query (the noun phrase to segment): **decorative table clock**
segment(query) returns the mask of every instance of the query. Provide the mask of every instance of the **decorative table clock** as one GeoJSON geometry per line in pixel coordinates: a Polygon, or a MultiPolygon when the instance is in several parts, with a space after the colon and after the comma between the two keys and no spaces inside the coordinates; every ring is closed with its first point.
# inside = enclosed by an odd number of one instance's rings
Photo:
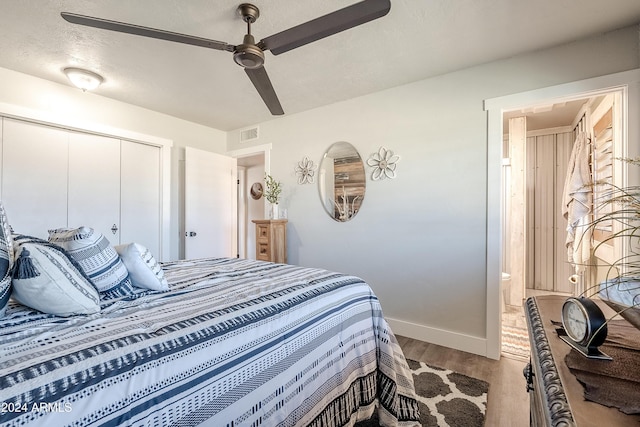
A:
{"type": "Polygon", "coordinates": [[[559,331],[559,337],[568,344],[588,358],[610,360],[612,359],[597,348],[603,344],[607,336],[607,328],[606,319],[602,311],[595,302],[588,298],[582,297],[570,297],[563,303],[561,315],[564,332],[559,331]]]}

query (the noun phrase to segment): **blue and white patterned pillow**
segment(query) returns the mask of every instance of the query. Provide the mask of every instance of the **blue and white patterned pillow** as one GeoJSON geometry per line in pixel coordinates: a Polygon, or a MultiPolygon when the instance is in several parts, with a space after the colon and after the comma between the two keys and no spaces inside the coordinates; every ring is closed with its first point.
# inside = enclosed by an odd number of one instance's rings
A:
{"type": "Polygon", "coordinates": [[[114,247],[128,271],[134,286],[141,288],[155,290],[168,290],[168,284],[161,266],[146,247],[137,243],[128,243],[130,244],[118,245],[114,247]]]}
{"type": "Polygon", "coordinates": [[[13,280],[13,298],[20,303],[44,313],[65,317],[78,314],[88,314],[100,312],[100,297],[97,290],[76,262],[61,248],[44,240],[22,235],[14,235],[16,258],[13,280]]]}
{"type": "Polygon", "coordinates": [[[7,276],[0,280],[0,318],[4,316],[7,310],[8,305],[12,290],[12,282],[11,278],[8,274],[7,276]]]}
{"type": "Polygon", "coordinates": [[[61,229],[49,230],[49,241],[64,248],[79,264],[99,291],[102,299],[111,299],[133,294],[134,290],[127,270],[117,253],[106,237],[102,234],[89,227],[81,227],[73,229],[61,229]]]}
{"type": "Polygon", "coordinates": [[[5,210],[1,202],[0,203],[0,317],[4,316],[11,294],[11,273],[13,265],[14,252],[13,245],[11,228],[8,222],[5,210]]]}

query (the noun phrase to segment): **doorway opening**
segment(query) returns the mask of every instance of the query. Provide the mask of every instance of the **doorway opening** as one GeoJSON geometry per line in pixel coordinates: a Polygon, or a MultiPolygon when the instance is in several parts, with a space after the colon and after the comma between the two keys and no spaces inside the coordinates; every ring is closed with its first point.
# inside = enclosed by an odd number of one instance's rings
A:
{"type": "MultiPolygon", "coordinates": [[[[503,115],[528,105],[534,106],[556,102],[587,98],[614,91],[622,93],[622,120],[621,156],[633,158],[640,155],[640,145],[628,142],[640,140],[640,123],[636,120],[629,120],[629,117],[636,117],[640,108],[640,68],[621,72],[524,92],[484,100],[484,110],[488,113],[487,129],[488,133],[487,160],[487,232],[486,237],[487,251],[486,274],[487,292],[486,309],[486,356],[498,360],[501,356],[501,327],[502,311],[500,307],[502,302],[501,281],[503,245],[503,216],[502,177],[503,115]]],[[[623,178],[636,183],[640,179],[640,174],[631,170],[625,170],[623,178]]]]}
{"type": "Polygon", "coordinates": [[[255,259],[256,250],[255,245],[256,238],[254,225],[251,221],[255,219],[266,219],[266,204],[263,196],[257,198],[255,190],[253,198],[251,188],[256,183],[264,184],[265,173],[270,173],[270,160],[271,144],[263,144],[228,152],[227,155],[236,158],[238,168],[237,207],[237,236],[238,258],[255,259]]]}
{"type": "Polygon", "coordinates": [[[265,207],[264,198],[260,192],[252,191],[254,184],[263,183],[265,172],[265,158],[264,153],[259,153],[248,156],[238,158],[238,235],[238,257],[246,259],[255,259],[256,250],[255,243],[256,240],[255,231],[252,220],[257,219],[264,219],[264,215],[265,207]]]}
{"type": "Polygon", "coordinates": [[[569,230],[567,216],[567,176],[573,170],[574,146],[579,138],[585,138],[589,141],[586,161],[590,170],[595,170],[594,163],[612,165],[616,150],[621,144],[622,93],[619,89],[594,95],[549,101],[508,111],[503,113],[502,186],[503,226],[502,230],[501,331],[501,355],[528,360],[530,349],[523,304],[527,297],[552,294],[568,296],[582,294],[591,279],[582,262],[575,263],[572,240],[566,236],[569,230]],[[602,152],[594,141],[602,141],[602,133],[595,132],[603,122],[604,111],[614,118],[608,125],[609,145],[602,152]]]}

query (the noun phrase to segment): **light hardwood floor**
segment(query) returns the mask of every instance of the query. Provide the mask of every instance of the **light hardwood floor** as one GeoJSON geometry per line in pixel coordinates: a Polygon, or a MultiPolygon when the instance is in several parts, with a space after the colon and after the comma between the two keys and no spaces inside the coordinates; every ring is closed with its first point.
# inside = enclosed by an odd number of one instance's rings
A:
{"type": "Polygon", "coordinates": [[[398,341],[407,359],[421,361],[436,367],[445,368],[487,381],[489,385],[487,408],[485,427],[516,427],[529,425],[529,397],[525,389],[525,383],[523,372],[526,362],[519,360],[503,357],[499,361],[401,336],[397,336],[398,341]]]}

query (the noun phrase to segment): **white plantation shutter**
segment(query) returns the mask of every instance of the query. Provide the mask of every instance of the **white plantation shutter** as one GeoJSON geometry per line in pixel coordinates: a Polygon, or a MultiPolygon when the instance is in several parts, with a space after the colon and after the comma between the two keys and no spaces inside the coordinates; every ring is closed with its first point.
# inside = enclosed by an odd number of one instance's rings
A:
{"type": "MultiPolygon", "coordinates": [[[[594,214],[596,218],[611,212],[612,204],[602,204],[607,197],[613,183],[613,119],[612,109],[610,108],[596,123],[593,128],[594,134],[593,148],[592,167],[593,179],[595,184],[594,191],[594,214]]],[[[612,230],[612,224],[609,220],[597,225],[597,230],[609,234],[612,230]]]]}

